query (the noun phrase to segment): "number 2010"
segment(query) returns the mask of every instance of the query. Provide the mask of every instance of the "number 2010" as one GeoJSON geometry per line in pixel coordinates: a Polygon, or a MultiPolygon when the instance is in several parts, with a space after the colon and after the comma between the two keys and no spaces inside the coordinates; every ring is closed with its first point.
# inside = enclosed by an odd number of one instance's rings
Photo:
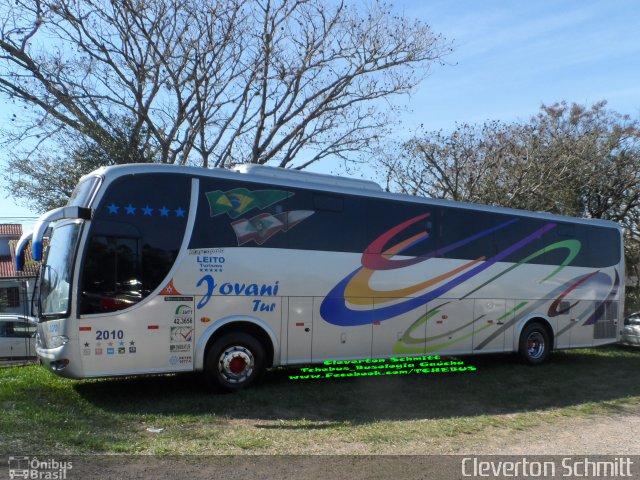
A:
{"type": "Polygon", "coordinates": [[[97,330],[96,333],[96,340],[120,340],[124,338],[124,334],[123,330],[110,330],[112,331],[104,330],[97,330]]]}

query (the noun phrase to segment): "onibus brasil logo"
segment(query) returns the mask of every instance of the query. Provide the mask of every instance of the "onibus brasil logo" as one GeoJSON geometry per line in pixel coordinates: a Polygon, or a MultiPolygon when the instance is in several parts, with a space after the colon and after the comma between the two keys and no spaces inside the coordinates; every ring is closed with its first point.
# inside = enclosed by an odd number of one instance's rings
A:
{"type": "Polygon", "coordinates": [[[18,478],[29,479],[36,479],[63,480],[67,478],[67,471],[73,468],[71,461],[61,461],[53,459],[40,460],[36,457],[31,458],[27,456],[9,456],[8,460],[9,472],[9,477],[12,479],[18,478]]]}

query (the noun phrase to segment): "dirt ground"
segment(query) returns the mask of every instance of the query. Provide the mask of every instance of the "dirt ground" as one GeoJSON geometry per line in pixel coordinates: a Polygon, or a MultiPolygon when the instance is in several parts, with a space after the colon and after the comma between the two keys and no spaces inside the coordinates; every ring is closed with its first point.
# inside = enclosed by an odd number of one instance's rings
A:
{"type": "MultiPolygon", "coordinates": [[[[485,460],[504,460],[519,461],[525,456],[536,461],[535,455],[555,455],[538,459],[544,461],[569,456],[580,460],[584,458],[609,460],[613,457],[596,457],[601,455],[633,456],[633,477],[640,477],[640,406],[622,410],[614,415],[586,417],[568,417],[521,431],[494,430],[480,436],[470,436],[464,443],[442,445],[440,452],[448,455],[274,455],[154,457],[150,456],[76,456],[68,459],[74,463],[64,478],[73,479],[173,479],[177,478],[241,480],[290,479],[325,479],[374,480],[392,478],[441,480],[468,478],[461,472],[461,464],[467,456],[491,455],[496,457],[480,457],[485,460]]],[[[581,476],[580,478],[600,478],[597,476],[581,476]]]]}
{"type": "Polygon", "coordinates": [[[630,408],[611,416],[579,417],[561,418],[553,423],[541,425],[524,431],[507,433],[499,432],[480,442],[475,442],[472,438],[457,454],[509,455],[640,455],[640,406],[630,408]]]}

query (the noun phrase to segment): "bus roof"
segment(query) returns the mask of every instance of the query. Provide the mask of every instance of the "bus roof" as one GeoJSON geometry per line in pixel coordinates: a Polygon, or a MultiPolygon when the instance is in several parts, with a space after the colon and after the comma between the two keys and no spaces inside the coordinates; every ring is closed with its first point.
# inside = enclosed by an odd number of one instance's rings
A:
{"type": "Polygon", "coordinates": [[[236,166],[233,170],[227,169],[149,163],[141,164],[137,163],[102,167],[82,177],[81,181],[86,178],[98,175],[109,181],[121,176],[149,173],[166,173],[169,169],[172,173],[206,177],[239,180],[265,184],[311,189],[343,194],[356,195],[441,206],[519,215],[558,221],[581,223],[596,226],[615,228],[622,231],[622,227],[613,221],[598,219],[573,217],[547,213],[449,200],[420,197],[404,194],[386,192],[374,181],[341,177],[337,176],[254,164],[236,166]]]}

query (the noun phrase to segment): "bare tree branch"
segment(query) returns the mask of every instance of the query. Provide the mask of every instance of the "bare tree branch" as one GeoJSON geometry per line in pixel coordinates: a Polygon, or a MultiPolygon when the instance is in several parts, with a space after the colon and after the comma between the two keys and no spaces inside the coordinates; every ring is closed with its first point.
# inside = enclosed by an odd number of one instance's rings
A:
{"type": "Polygon", "coordinates": [[[23,145],[25,130],[47,138],[62,125],[88,137],[108,151],[120,137],[117,123],[127,118],[127,145],[151,162],[225,166],[244,162],[271,163],[285,167],[304,168],[329,156],[349,160],[357,153],[371,152],[393,120],[397,111],[380,101],[410,92],[450,50],[448,43],[424,24],[394,13],[389,5],[374,0],[358,7],[350,3],[331,4],[320,0],[125,0],[117,2],[98,0],[1,0],[0,15],[0,93],[30,108],[32,123],[4,131],[1,142],[13,150],[23,145]]]}

